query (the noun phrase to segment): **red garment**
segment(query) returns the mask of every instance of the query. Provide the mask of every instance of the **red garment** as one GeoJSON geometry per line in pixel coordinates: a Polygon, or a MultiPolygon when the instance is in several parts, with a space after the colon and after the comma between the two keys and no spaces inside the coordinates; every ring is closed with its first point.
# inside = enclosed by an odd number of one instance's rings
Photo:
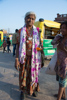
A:
{"type": "Polygon", "coordinates": [[[19,35],[21,33],[21,29],[22,29],[21,27],[18,31],[19,35]]]}
{"type": "Polygon", "coordinates": [[[6,42],[3,42],[3,47],[6,47],[7,46],[6,42]]]}

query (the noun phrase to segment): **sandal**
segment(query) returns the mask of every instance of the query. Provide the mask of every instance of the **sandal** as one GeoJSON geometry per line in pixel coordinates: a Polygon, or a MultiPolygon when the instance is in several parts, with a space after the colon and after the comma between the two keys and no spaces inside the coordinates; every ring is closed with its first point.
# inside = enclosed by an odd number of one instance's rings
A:
{"type": "Polygon", "coordinates": [[[20,95],[20,100],[24,100],[25,99],[25,95],[22,91],[20,95]]]}
{"type": "Polygon", "coordinates": [[[37,97],[38,94],[36,90],[32,95],[32,96],[37,97]]]}

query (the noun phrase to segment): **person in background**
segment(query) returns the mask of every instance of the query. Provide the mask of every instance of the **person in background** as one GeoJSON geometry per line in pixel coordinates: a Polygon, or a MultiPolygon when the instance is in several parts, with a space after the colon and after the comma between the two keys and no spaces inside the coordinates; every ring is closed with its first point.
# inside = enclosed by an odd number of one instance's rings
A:
{"type": "Polygon", "coordinates": [[[63,22],[62,22],[60,26],[60,30],[61,34],[56,35],[53,41],[52,42],[53,45],[57,44],[57,63],[55,69],[56,72],[58,77],[59,83],[59,87],[57,100],[61,100],[62,97],[64,99],[62,100],[66,100],[65,89],[65,88],[67,85],[67,21],[63,22]]]}
{"type": "Polygon", "coordinates": [[[21,30],[20,37],[18,40],[19,40],[17,44],[16,53],[15,63],[15,67],[18,71],[18,66],[19,68],[19,85],[21,92],[20,96],[20,100],[24,100],[25,98],[25,94],[27,94],[32,95],[36,97],[37,96],[37,92],[40,90],[39,87],[39,81],[38,77],[41,66],[41,50],[43,49],[39,50],[35,49],[40,45],[40,41],[38,31],[36,27],[34,25],[34,21],[35,23],[36,16],[34,12],[27,12],[25,16],[25,24],[22,28],[21,30]]]}
{"type": "Polygon", "coordinates": [[[11,43],[10,41],[10,38],[8,36],[7,41],[7,50],[8,54],[10,50],[11,53],[10,47],[11,43]]]}
{"type": "Polygon", "coordinates": [[[7,44],[5,40],[4,39],[3,46],[3,54],[6,50],[5,51],[7,44]]]}
{"type": "Polygon", "coordinates": [[[14,34],[13,34],[12,38],[13,50],[13,56],[15,56],[16,46],[17,39],[18,29],[16,29],[14,34]]]}
{"type": "Polygon", "coordinates": [[[17,44],[18,42],[19,40],[20,42],[20,37],[19,39],[20,35],[22,29],[21,27],[18,31],[18,33],[16,37],[17,39],[17,44]]]}

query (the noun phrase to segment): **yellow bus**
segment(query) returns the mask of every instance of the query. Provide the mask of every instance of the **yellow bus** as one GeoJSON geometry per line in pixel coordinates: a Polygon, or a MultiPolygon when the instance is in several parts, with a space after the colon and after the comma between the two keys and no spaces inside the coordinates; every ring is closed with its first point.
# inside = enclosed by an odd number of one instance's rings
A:
{"type": "Polygon", "coordinates": [[[54,54],[56,49],[57,48],[53,48],[53,44],[52,46],[51,43],[52,39],[56,36],[55,35],[59,33],[60,25],[60,23],[48,20],[45,20],[41,18],[41,20],[40,18],[38,22],[37,20],[34,24],[35,26],[40,28],[41,30],[40,36],[42,43],[43,41],[43,46],[44,50],[43,48],[45,56],[49,56],[54,54]]]}
{"type": "Polygon", "coordinates": [[[3,31],[0,31],[0,48],[2,46],[3,40],[3,31]]]}

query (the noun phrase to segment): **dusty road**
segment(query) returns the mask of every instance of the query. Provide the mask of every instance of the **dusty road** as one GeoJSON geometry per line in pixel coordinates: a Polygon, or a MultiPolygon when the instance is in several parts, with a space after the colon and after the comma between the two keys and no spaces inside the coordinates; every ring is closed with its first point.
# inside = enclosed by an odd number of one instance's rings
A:
{"type": "MultiPolygon", "coordinates": [[[[20,94],[18,80],[18,71],[16,71],[16,69],[14,67],[14,63],[15,57],[12,56],[12,52],[8,54],[9,53],[2,53],[2,50],[0,50],[0,100],[20,100],[19,97],[20,94]]],[[[55,76],[50,75],[46,75],[45,73],[45,69],[49,63],[49,61],[47,60],[45,60],[44,66],[41,70],[39,78],[40,88],[40,92],[39,92],[37,97],[27,96],[28,97],[24,100],[56,100],[56,98],[52,96],[58,92],[58,82],[56,80],[55,76]]],[[[12,50],[12,46],[11,49],[12,50]]],[[[67,89],[66,90],[67,92],[67,89]]]]}

